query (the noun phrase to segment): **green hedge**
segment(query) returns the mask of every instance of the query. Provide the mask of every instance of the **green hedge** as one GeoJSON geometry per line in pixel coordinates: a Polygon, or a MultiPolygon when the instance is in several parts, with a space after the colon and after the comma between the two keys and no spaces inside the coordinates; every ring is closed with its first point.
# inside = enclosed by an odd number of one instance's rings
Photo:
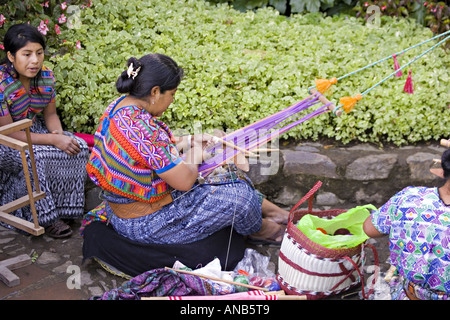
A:
{"type": "MultiPolygon", "coordinates": [[[[115,91],[115,82],[129,57],[155,52],[166,54],[174,58],[185,70],[186,75],[175,97],[175,102],[162,118],[172,127],[192,131],[194,123],[200,122],[204,130],[215,129],[234,130],[280,110],[306,97],[308,89],[316,78],[338,77],[431,37],[432,32],[411,20],[383,18],[380,28],[367,26],[364,21],[344,16],[324,17],[320,14],[293,15],[290,19],[269,8],[242,13],[226,5],[214,5],[202,0],[177,0],[155,1],[133,0],[96,0],[92,7],[81,11],[81,25],[77,28],[66,30],[61,34],[70,53],[53,57],[50,63],[57,77],[57,100],[64,123],[71,130],[92,133],[106,106],[118,95],[115,91]],[[73,44],[81,42],[82,49],[74,49],[73,44]]],[[[354,111],[341,117],[328,113],[312,119],[293,129],[285,137],[300,139],[329,137],[345,143],[355,140],[378,143],[390,142],[399,145],[438,139],[448,135],[450,91],[449,65],[450,57],[442,48],[438,48],[411,66],[415,86],[413,95],[402,92],[407,72],[400,78],[393,78],[364,97],[357,105],[354,111]]],[[[335,85],[330,99],[337,103],[340,97],[358,94],[393,72],[393,62],[389,61],[350,77],[335,85]]],[[[409,52],[398,59],[401,65],[420,53],[423,48],[409,52]]]]}

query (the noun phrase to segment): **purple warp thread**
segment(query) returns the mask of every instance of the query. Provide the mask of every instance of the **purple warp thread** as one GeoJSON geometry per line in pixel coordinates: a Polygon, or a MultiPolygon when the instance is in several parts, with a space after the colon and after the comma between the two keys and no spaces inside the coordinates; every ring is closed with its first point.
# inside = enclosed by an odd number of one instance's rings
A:
{"type": "MultiPolygon", "coordinates": [[[[325,104],[302,118],[290,119],[301,111],[305,110],[318,103],[320,94],[316,93],[291,106],[276,113],[226,135],[222,139],[235,145],[242,149],[251,150],[267,143],[278,136],[284,133],[303,122],[304,122],[329,110],[325,104]]],[[[219,142],[213,146],[209,147],[206,151],[211,152],[221,148],[223,152],[217,154],[203,163],[199,165],[198,171],[204,176],[211,172],[216,168],[222,165],[230,159],[237,155],[240,151],[228,146],[224,146],[219,142]]]]}

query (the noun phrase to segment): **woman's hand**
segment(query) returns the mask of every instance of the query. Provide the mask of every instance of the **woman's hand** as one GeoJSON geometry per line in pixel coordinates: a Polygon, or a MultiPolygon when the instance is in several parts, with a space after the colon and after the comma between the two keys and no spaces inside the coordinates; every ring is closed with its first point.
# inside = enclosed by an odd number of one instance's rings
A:
{"type": "Polygon", "coordinates": [[[67,154],[72,156],[77,154],[81,151],[79,143],[74,139],[59,132],[59,131],[56,130],[51,133],[52,135],[53,145],[58,148],[67,153],[67,154]]]}
{"type": "Polygon", "coordinates": [[[207,147],[209,145],[213,143],[214,143],[214,136],[206,133],[202,133],[204,134],[197,134],[193,135],[192,144],[193,147],[200,147],[203,149],[207,147]]]}
{"type": "Polygon", "coordinates": [[[204,133],[206,134],[197,134],[192,136],[191,147],[186,153],[187,157],[186,162],[196,164],[200,164],[212,157],[212,154],[206,151],[207,147],[215,144],[214,140],[214,136],[204,133]]]}

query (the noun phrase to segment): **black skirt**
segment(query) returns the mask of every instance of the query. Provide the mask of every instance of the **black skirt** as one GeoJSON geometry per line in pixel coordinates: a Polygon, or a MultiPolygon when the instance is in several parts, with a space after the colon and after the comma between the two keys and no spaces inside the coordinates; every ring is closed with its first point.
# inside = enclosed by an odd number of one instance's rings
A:
{"type": "Polygon", "coordinates": [[[219,258],[223,270],[229,271],[234,269],[237,264],[244,256],[246,246],[244,236],[240,235],[233,231],[232,234],[230,227],[225,228],[204,239],[194,242],[186,244],[143,244],[132,241],[120,235],[109,225],[103,222],[92,222],[85,229],[83,233],[84,237],[83,248],[83,260],[94,258],[107,265],[128,276],[133,277],[153,269],[168,267],[172,267],[177,260],[193,270],[204,266],[216,258],[219,258]],[[231,232],[231,241],[229,251],[228,246],[230,240],[230,234],[231,232]]]}

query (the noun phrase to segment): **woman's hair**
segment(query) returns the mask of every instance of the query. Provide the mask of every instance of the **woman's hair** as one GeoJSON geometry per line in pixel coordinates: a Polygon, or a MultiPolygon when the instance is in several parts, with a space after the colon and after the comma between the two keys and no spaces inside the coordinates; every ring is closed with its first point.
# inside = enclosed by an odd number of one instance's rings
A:
{"type": "Polygon", "coordinates": [[[443,154],[441,159],[441,163],[444,173],[444,177],[445,179],[449,179],[450,177],[450,149],[447,149],[443,154]]]}
{"type": "MultiPolygon", "coordinates": [[[[28,44],[29,42],[34,43],[39,43],[45,51],[46,45],[45,39],[41,33],[34,27],[26,23],[22,23],[11,26],[6,33],[3,41],[4,49],[5,53],[10,52],[14,57],[17,52],[28,44]]],[[[6,69],[9,74],[9,70],[15,71],[13,65],[6,56],[0,63],[0,64],[5,64],[9,67],[6,69]]],[[[38,88],[37,83],[41,76],[41,72],[40,70],[34,79],[33,85],[38,88]]]]}
{"type": "Polygon", "coordinates": [[[116,85],[118,92],[123,93],[128,93],[132,96],[140,98],[150,95],[152,88],[156,86],[160,87],[160,92],[163,93],[167,90],[172,90],[178,87],[184,74],[183,69],[171,58],[165,55],[155,53],[153,54],[149,54],[137,59],[133,57],[128,60],[127,64],[127,68],[118,78],[116,85]]]}
{"type": "MultiPolygon", "coordinates": [[[[11,26],[6,33],[4,37],[3,43],[5,52],[10,52],[14,56],[19,50],[25,46],[30,42],[35,43],[39,43],[45,51],[46,47],[46,43],[44,38],[42,34],[34,27],[26,23],[22,23],[11,26]]],[[[3,63],[10,63],[7,57],[0,62],[3,63]]]]}

